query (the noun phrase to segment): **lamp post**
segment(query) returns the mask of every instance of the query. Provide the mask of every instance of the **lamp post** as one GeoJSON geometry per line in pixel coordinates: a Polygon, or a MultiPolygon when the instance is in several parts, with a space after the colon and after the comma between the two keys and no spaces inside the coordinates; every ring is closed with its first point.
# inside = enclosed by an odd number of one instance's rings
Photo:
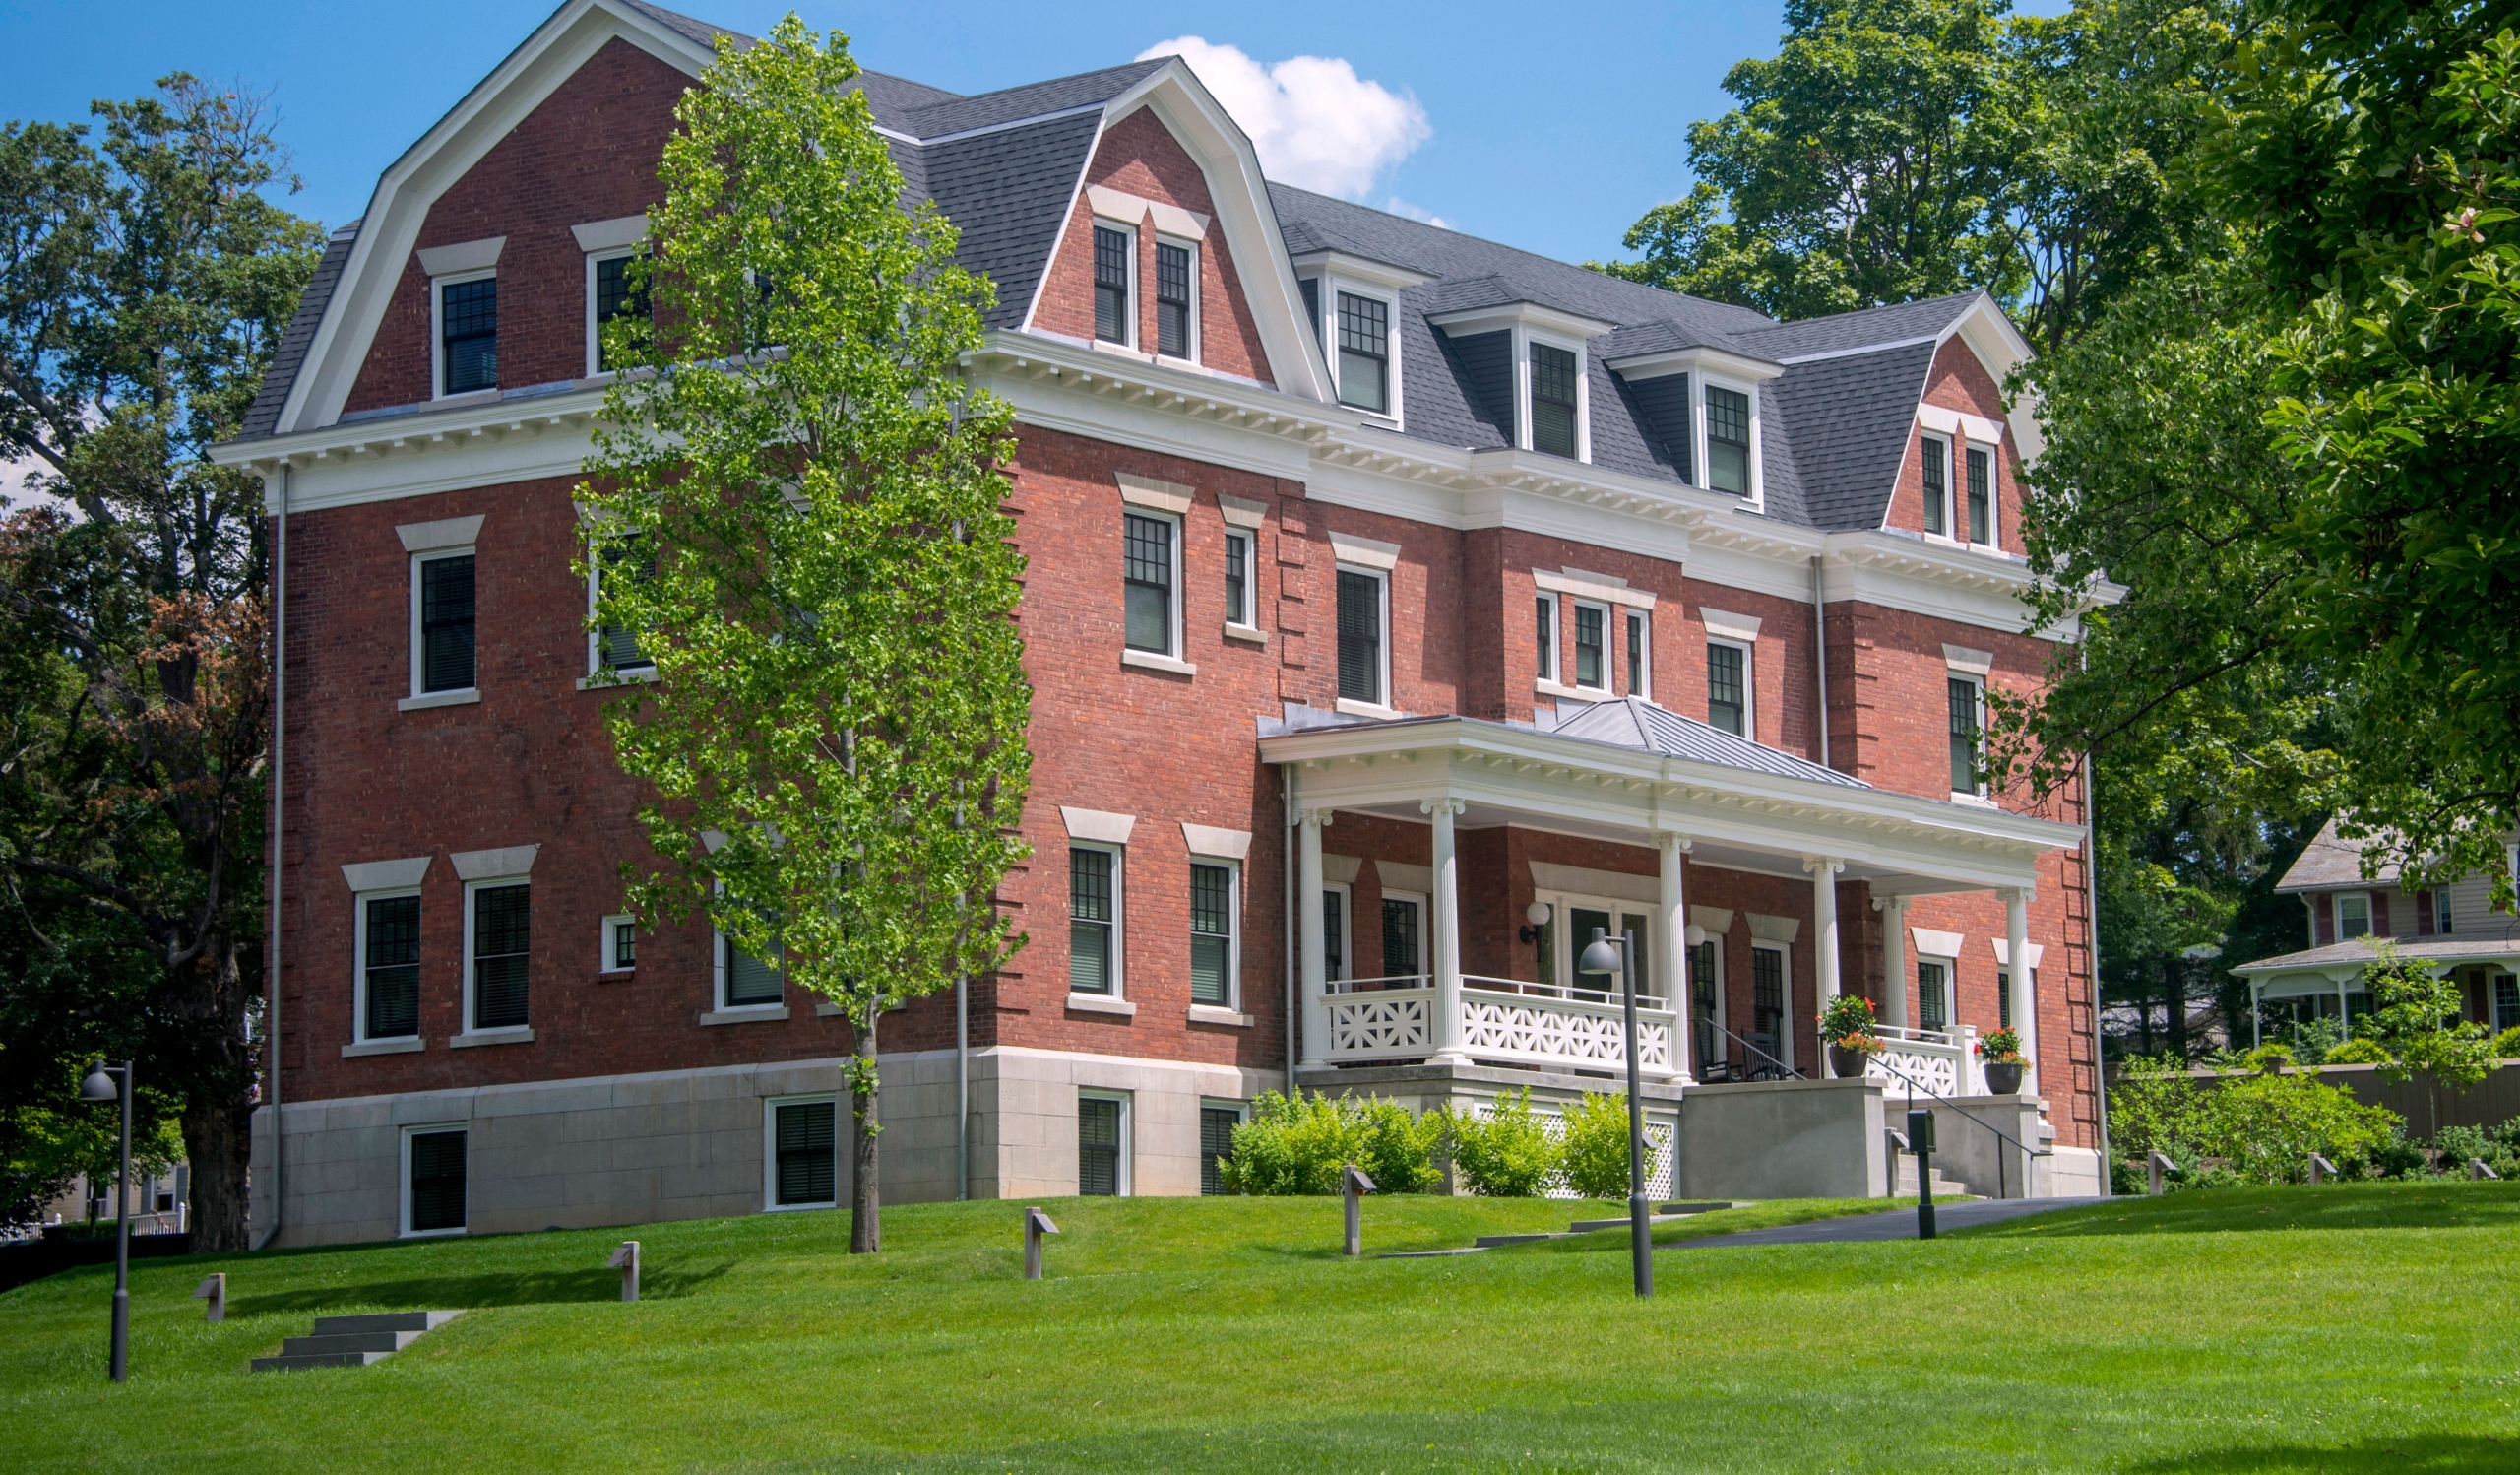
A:
{"type": "Polygon", "coordinates": [[[99,1062],[82,1082],[79,1099],[90,1101],[120,1100],[119,1176],[115,1287],[112,1302],[110,1379],[118,1384],[126,1380],[128,1357],[128,1249],[130,1229],[132,1061],[111,1067],[99,1062]],[[119,1087],[112,1077],[121,1076],[119,1087]]]}
{"type": "Polygon", "coordinates": [[[1635,1294],[1642,1299],[1652,1296],[1652,1273],[1649,1205],[1645,1190],[1644,1149],[1635,978],[1630,940],[1625,934],[1613,937],[1598,927],[1578,965],[1579,971],[1601,973],[1620,971],[1624,986],[1624,1052],[1627,1069],[1627,1103],[1629,1125],[1631,1249],[1635,1294]]]}

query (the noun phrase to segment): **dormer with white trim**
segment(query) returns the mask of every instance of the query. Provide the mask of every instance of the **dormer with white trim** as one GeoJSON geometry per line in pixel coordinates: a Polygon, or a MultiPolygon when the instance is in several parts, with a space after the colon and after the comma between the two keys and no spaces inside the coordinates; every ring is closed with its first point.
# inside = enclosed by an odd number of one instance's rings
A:
{"type": "Polygon", "coordinates": [[[1739,497],[1753,510],[1765,507],[1762,386],[1785,373],[1782,365],[1707,341],[1664,344],[1651,326],[1621,333],[1603,347],[1604,364],[1627,386],[1647,421],[1640,429],[1661,439],[1669,458],[1692,485],[1739,497]]]}
{"type": "MultiPolygon", "coordinates": [[[[1427,322],[1450,341],[1457,356],[1478,382],[1488,411],[1514,448],[1580,462],[1590,462],[1590,348],[1594,341],[1615,330],[1613,324],[1523,298],[1428,311],[1427,322]]],[[[1478,283],[1463,283],[1467,295],[1484,295],[1478,283]]]]}

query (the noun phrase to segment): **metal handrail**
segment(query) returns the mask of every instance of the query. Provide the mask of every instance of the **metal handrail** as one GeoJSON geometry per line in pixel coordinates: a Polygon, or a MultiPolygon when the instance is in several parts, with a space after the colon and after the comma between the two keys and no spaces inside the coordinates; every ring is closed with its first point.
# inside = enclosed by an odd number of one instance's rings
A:
{"type": "MultiPolygon", "coordinates": [[[[1947,1105],[1950,1109],[1972,1121],[2002,1140],[2011,1144],[2031,1158],[2053,1156],[2053,1149],[2030,1147],[1927,1085],[1883,1058],[1880,1062],[1882,1068],[1908,1082],[1912,1088],[1947,1105]]],[[[2007,1197],[2008,1174],[2004,1158],[1998,1155],[1998,1199],[2007,1197]]],[[[1877,1057],[1867,1057],[1867,1068],[1877,1057]]],[[[2029,1186],[2025,1183],[2025,1195],[2029,1186]]]]}
{"type": "Polygon", "coordinates": [[[1732,1031],[1723,1024],[1710,1018],[1709,1022],[1721,1034],[1738,1043],[1745,1051],[1758,1056],[1796,1079],[1811,1079],[1796,1068],[1732,1031]]]}

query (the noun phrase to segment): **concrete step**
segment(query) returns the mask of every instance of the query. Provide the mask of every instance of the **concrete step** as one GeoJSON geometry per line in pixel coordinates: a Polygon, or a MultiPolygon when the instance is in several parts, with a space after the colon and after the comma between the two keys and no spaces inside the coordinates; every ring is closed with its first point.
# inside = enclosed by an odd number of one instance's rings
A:
{"type": "MultiPolygon", "coordinates": [[[[1570,1233],[1581,1234],[1629,1227],[1630,1221],[1625,1215],[1621,1217],[1576,1221],[1570,1225],[1570,1233]]],[[[1685,1214],[1657,1213],[1649,1216],[1649,1225],[1658,1225],[1690,1216],[1685,1214]]]]}
{"type": "Polygon", "coordinates": [[[421,1311],[380,1314],[323,1316],[315,1318],[313,1332],[318,1336],[397,1331],[427,1332],[461,1315],[461,1311],[421,1311]]]}
{"type": "Polygon", "coordinates": [[[1528,1233],[1524,1234],[1505,1234],[1481,1236],[1474,1240],[1475,1248],[1484,1249],[1571,1237],[1568,1233],[1528,1233]]]}
{"type": "Polygon", "coordinates": [[[283,1354],[290,1356],[371,1352],[385,1354],[400,1351],[425,1333],[418,1331],[377,1331],[373,1332],[328,1333],[284,1338],[283,1354]]]}
{"type": "Polygon", "coordinates": [[[289,1371],[333,1367],[365,1367],[384,1360],[391,1353],[370,1351],[345,1351],[260,1357],[251,1360],[251,1372],[289,1371]]]}
{"type": "Polygon", "coordinates": [[[1682,1216],[1739,1207],[1736,1201],[1710,1201],[1667,1202],[1659,1205],[1656,1210],[1659,1215],[1668,1217],[1682,1216]]]}

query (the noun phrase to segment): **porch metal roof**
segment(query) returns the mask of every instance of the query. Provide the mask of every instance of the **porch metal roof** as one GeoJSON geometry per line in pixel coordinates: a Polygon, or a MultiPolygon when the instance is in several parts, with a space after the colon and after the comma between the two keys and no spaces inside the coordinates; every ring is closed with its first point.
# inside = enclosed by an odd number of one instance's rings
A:
{"type": "Polygon", "coordinates": [[[1669,756],[1777,776],[1868,790],[1871,786],[1833,769],[1724,731],[1706,723],[1681,716],[1645,699],[1631,696],[1598,703],[1570,719],[1561,720],[1552,731],[1557,736],[1646,750],[1669,756]]]}

